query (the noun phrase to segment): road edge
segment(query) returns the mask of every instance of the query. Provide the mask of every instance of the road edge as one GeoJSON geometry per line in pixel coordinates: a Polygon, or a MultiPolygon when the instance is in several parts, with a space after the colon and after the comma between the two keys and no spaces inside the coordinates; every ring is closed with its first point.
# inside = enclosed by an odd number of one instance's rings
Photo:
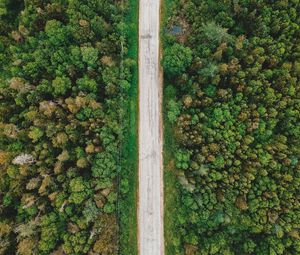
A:
{"type": "Polygon", "coordinates": [[[163,83],[164,85],[163,66],[162,68],[161,62],[163,55],[163,49],[162,45],[163,41],[161,40],[162,36],[161,35],[161,31],[163,24],[163,19],[162,21],[163,13],[163,0],[159,0],[159,54],[158,58],[159,62],[159,69],[158,67],[159,73],[159,85],[160,89],[159,94],[160,95],[159,102],[159,111],[160,117],[159,115],[160,123],[160,138],[162,142],[161,151],[162,160],[161,165],[161,178],[160,176],[161,184],[161,217],[162,226],[161,224],[161,230],[163,234],[162,247],[162,251],[161,251],[163,255],[165,254],[165,228],[164,223],[165,213],[164,215],[165,209],[165,201],[164,190],[165,192],[164,183],[164,114],[163,112],[164,106],[163,102],[164,98],[164,88],[163,83]]]}

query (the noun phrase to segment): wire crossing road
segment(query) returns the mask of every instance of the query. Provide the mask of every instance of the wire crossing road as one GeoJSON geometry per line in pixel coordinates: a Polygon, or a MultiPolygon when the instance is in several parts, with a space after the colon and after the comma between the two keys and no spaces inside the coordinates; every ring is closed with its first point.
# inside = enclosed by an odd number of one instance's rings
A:
{"type": "Polygon", "coordinates": [[[139,251],[139,255],[164,255],[163,224],[163,170],[162,147],[162,126],[161,103],[162,94],[161,81],[159,52],[160,10],[160,0],[140,0],[139,5],[139,195],[138,218],[138,229],[139,251]]]}

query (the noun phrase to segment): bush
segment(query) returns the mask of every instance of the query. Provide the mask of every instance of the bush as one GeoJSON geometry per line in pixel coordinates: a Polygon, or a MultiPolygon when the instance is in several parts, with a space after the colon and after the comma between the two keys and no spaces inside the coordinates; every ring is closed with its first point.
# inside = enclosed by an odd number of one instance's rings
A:
{"type": "Polygon", "coordinates": [[[166,48],[164,52],[164,56],[162,61],[162,65],[164,69],[165,72],[170,75],[178,75],[184,72],[189,65],[191,64],[192,58],[192,50],[189,48],[179,44],[175,44],[171,46],[166,48]]]}

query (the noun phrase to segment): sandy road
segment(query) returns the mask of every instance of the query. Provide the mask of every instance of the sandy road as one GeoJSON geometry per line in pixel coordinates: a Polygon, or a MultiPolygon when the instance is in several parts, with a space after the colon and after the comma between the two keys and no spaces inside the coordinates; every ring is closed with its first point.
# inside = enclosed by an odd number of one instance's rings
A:
{"type": "Polygon", "coordinates": [[[138,229],[139,255],[160,255],[164,254],[163,226],[163,185],[162,136],[161,98],[162,90],[161,85],[159,51],[159,33],[160,27],[159,23],[160,17],[160,0],[140,0],[139,5],[139,195],[138,218],[138,229]]]}

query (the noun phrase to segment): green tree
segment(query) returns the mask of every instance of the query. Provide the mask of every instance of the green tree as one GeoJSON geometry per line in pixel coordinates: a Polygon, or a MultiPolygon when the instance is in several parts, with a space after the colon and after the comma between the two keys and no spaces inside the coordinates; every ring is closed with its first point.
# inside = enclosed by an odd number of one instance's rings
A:
{"type": "Polygon", "coordinates": [[[72,87],[71,81],[68,77],[64,76],[62,77],[57,77],[52,81],[53,91],[53,95],[56,96],[61,96],[66,94],[68,90],[72,87]]]}
{"type": "Polygon", "coordinates": [[[175,44],[171,46],[166,48],[164,52],[164,56],[162,61],[162,65],[166,73],[170,75],[177,75],[183,73],[186,69],[191,63],[192,59],[192,51],[191,49],[180,44],[175,44]]]}

